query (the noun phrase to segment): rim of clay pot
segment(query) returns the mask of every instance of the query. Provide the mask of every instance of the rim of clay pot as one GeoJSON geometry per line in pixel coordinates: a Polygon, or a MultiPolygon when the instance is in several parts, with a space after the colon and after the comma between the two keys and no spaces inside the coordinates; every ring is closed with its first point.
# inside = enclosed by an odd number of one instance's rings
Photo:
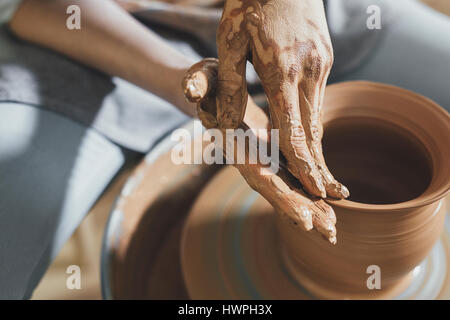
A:
{"type": "MultiPolygon", "coordinates": [[[[447,139],[444,137],[450,137],[450,116],[448,112],[434,101],[422,95],[412,91],[395,86],[386,84],[368,81],[349,81],[328,85],[326,95],[336,90],[336,95],[339,96],[339,92],[346,90],[375,90],[400,97],[408,100],[412,103],[419,104],[426,109],[447,128],[447,134],[442,136],[442,139],[447,139]]],[[[449,193],[450,185],[450,178],[449,174],[450,170],[450,161],[444,161],[445,169],[443,174],[447,173],[447,182],[436,188],[436,173],[433,173],[433,177],[431,182],[420,196],[410,200],[393,204],[369,204],[348,200],[324,199],[330,204],[341,208],[375,212],[381,212],[415,208],[425,206],[433,203],[441,199],[449,193]]],[[[450,150],[448,149],[443,152],[450,158],[450,150]]],[[[427,152],[431,153],[428,147],[427,152]]]]}

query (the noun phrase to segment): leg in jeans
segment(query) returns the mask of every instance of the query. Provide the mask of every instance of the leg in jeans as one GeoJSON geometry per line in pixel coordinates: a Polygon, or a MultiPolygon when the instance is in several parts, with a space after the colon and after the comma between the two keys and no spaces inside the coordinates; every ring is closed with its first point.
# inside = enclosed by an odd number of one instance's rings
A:
{"type": "Polygon", "coordinates": [[[347,75],[336,79],[337,81],[360,80],[370,80],[399,86],[416,92],[431,98],[447,110],[450,110],[450,18],[433,10],[417,1],[406,1],[401,15],[385,38],[380,43],[366,63],[347,75]]]}
{"type": "Polygon", "coordinates": [[[23,104],[13,103],[0,103],[0,299],[20,299],[29,297],[50,263],[108,184],[124,163],[126,152],[96,132],[57,114],[23,104]]]}

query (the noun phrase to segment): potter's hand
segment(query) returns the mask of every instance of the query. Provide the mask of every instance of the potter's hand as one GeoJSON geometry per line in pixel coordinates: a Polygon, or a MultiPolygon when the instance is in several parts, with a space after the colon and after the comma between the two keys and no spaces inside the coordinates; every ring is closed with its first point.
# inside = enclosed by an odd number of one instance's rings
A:
{"type": "Polygon", "coordinates": [[[337,198],[345,198],[349,196],[347,188],[335,180],[327,168],[322,153],[321,141],[322,137],[321,110],[325,86],[333,61],[333,52],[325,18],[324,10],[322,1],[312,0],[227,0],[217,34],[217,42],[219,59],[218,86],[217,94],[219,101],[217,115],[219,126],[223,128],[237,128],[243,119],[247,102],[247,92],[245,74],[246,60],[250,59],[260,78],[269,102],[272,127],[280,130],[280,148],[287,161],[289,171],[300,180],[306,190],[312,195],[324,198],[328,195],[337,198]]]}
{"type": "MultiPolygon", "coordinates": [[[[282,168],[275,174],[266,167],[260,164],[250,164],[249,157],[249,150],[252,146],[246,145],[245,164],[234,164],[251,187],[258,192],[282,215],[304,230],[310,230],[314,227],[331,243],[336,243],[336,219],[333,209],[321,199],[317,198],[312,200],[305,194],[298,182],[288,171],[282,168]]],[[[185,95],[191,102],[197,102],[197,110],[198,116],[206,128],[219,128],[216,116],[217,106],[216,91],[218,60],[209,58],[197,63],[188,70],[182,84],[185,95]]],[[[266,114],[248,96],[246,114],[240,126],[244,130],[248,128],[257,129],[268,129],[255,131],[255,133],[264,135],[263,139],[267,139],[269,127],[269,120],[266,114]]],[[[228,157],[237,157],[237,147],[233,150],[223,150],[228,157]]],[[[225,128],[221,130],[223,137],[221,141],[225,141],[225,128]]]]}

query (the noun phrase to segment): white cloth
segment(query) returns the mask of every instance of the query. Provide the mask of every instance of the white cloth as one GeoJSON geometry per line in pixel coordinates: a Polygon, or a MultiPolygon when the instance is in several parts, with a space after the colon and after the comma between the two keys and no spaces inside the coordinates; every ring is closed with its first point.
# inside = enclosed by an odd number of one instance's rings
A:
{"type": "Polygon", "coordinates": [[[9,21],[12,17],[22,0],[1,0],[0,3],[0,24],[2,24],[9,21]]]}

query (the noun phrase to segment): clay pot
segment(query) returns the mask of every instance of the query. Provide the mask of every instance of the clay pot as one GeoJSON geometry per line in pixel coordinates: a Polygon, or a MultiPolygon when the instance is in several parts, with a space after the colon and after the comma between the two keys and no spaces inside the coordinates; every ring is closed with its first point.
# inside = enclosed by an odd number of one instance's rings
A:
{"type": "MultiPolygon", "coordinates": [[[[397,88],[362,82],[331,85],[326,91],[324,151],[327,161],[334,174],[349,186],[352,196],[351,201],[331,201],[338,218],[338,242],[336,246],[329,245],[316,231],[305,232],[284,223],[263,198],[251,190],[235,168],[227,166],[216,175],[219,167],[203,165],[175,165],[169,158],[174,145],[169,136],[149,153],[130,178],[117,201],[106,228],[102,259],[102,284],[104,297],[124,299],[252,299],[355,298],[372,297],[391,298],[408,284],[411,272],[425,257],[441,231],[444,205],[439,202],[449,188],[448,147],[449,115],[427,99],[397,88]],[[381,269],[381,290],[367,290],[368,265],[378,265],[381,269]]],[[[446,268],[450,263],[450,239],[447,233],[442,239],[442,246],[423,265],[406,297],[426,297],[448,299],[450,292],[449,274],[446,268]],[[431,295],[418,293],[430,286],[436,288],[431,295]],[[439,279],[431,280],[429,276],[437,273],[439,279]]]]}
{"type": "Polygon", "coordinates": [[[348,187],[352,195],[349,200],[326,200],[336,211],[338,239],[337,245],[331,245],[316,232],[303,232],[284,219],[278,218],[277,225],[283,260],[292,277],[316,297],[323,298],[392,298],[408,285],[414,268],[424,259],[440,236],[445,219],[445,203],[442,199],[447,194],[450,184],[450,152],[449,147],[450,125],[449,114],[432,101],[415,93],[392,86],[367,82],[349,82],[332,85],[327,88],[324,104],[325,108],[323,121],[325,129],[323,142],[326,161],[334,175],[348,187]],[[378,266],[380,271],[381,289],[369,289],[370,285],[376,285],[371,276],[378,266]]]}

